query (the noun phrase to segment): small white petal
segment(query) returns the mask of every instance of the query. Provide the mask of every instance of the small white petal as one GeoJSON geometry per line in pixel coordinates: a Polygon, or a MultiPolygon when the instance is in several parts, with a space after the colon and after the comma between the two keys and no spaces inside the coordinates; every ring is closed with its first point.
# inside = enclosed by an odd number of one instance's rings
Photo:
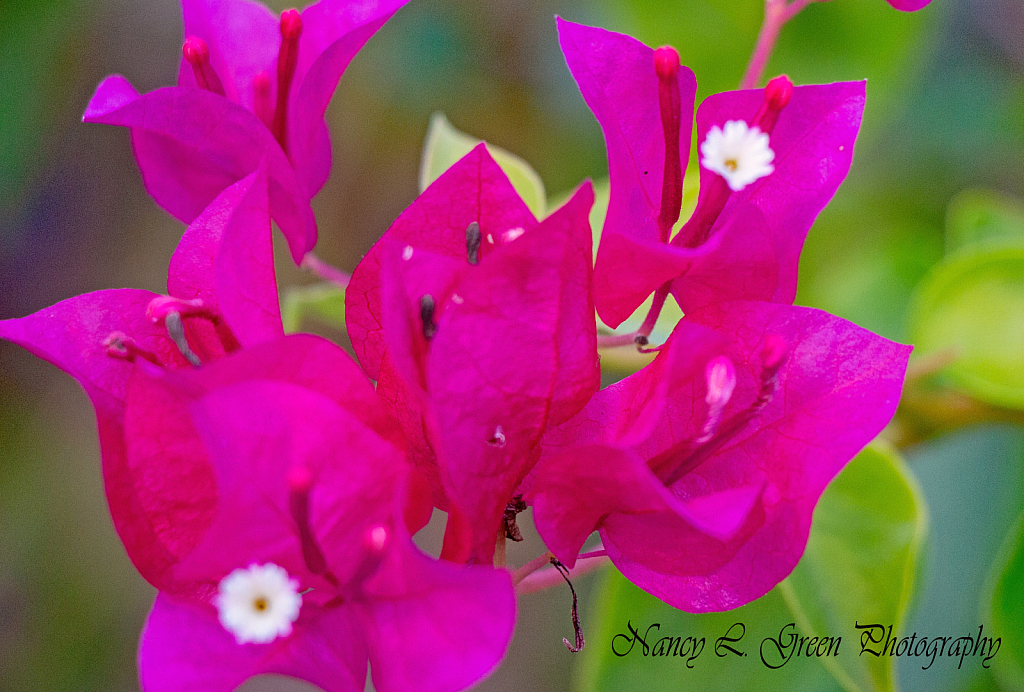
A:
{"type": "Polygon", "coordinates": [[[504,233],[502,237],[505,243],[509,243],[517,239],[525,233],[525,229],[519,227],[508,230],[504,233]]]}
{"type": "Polygon", "coordinates": [[[701,165],[722,176],[732,191],[739,191],[755,181],[772,173],[774,169],[772,163],[775,155],[769,144],[769,136],[757,127],[749,127],[745,121],[731,120],[725,123],[724,128],[712,126],[700,148],[702,154],[701,165]]]}
{"type": "Polygon", "coordinates": [[[292,630],[292,624],[298,617],[303,597],[298,593],[299,582],[290,578],[286,570],[272,563],[262,565],[252,564],[247,568],[234,570],[221,580],[214,601],[222,625],[233,634],[239,644],[252,643],[267,643],[281,636],[288,636],[292,630]]]}

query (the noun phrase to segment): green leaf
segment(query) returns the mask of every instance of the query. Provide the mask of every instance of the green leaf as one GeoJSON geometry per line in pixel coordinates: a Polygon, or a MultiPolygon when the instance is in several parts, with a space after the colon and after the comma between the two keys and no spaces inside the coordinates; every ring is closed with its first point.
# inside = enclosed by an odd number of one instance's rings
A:
{"type": "Polygon", "coordinates": [[[999,678],[1009,689],[1024,690],[1024,514],[1020,515],[1014,527],[1010,531],[995,563],[993,573],[994,583],[988,614],[994,633],[1001,638],[1001,647],[991,662],[999,678]]]}
{"type": "Polygon", "coordinates": [[[948,370],[949,375],[962,387],[979,399],[993,404],[1017,409],[1024,408],[1024,318],[1024,247],[1003,247],[963,251],[937,264],[918,288],[911,314],[911,337],[923,354],[950,348],[955,349],[958,359],[948,370]]]}
{"type": "MultiPolygon", "coordinates": [[[[920,49],[942,8],[936,6],[915,14],[894,12],[885,2],[833,2],[813,3],[784,27],[766,71],[766,77],[786,73],[798,85],[867,78],[872,86],[872,104],[867,117],[878,119],[907,97],[914,63],[920,60],[920,49]]],[[[670,44],[678,48],[682,62],[693,70],[698,79],[698,102],[711,93],[735,89],[756,40],[764,14],[764,3],[756,0],[713,2],[706,0],[607,0],[602,8],[603,26],[615,26],[651,46],[670,44]]]]}
{"type": "MultiPolygon", "coordinates": [[[[575,689],[579,692],[633,692],[637,690],[699,690],[703,692],[761,692],[765,690],[785,690],[789,692],[839,692],[841,688],[817,660],[795,656],[779,669],[768,668],[760,659],[760,645],[765,638],[788,640],[788,634],[780,636],[780,629],[794,621],[778,589],[741,608],[719,613],[692,614],[677,610],[636,587],[614,570],[608,570],[605,580],[589,610],[595,614],[591,618],[581,665],[577,667],[575,689]],[[627,650],[626,638],[632,638],[629,626],[646,636],[650,654],[657,650],[655,643],[661,637],[704,638],[704,646],[697,657],[688,663],[690,657],[644,656],[642,645],[637,641],[626,656],[618,656],[611,647],[614,639],[617,653],[627,650]],[[723,642],[745,655],[739,656],[720,648],[721,657],[715,654],[716,640],[726,635],[736,622],[744,625],[733,629],[730,638],[743,634],[738,643],[723,642]]],[[[854,643],[844,627],[840,646],[841,656],[854,655],[854,643]]]]}
{"type": "MultiPolygon", "coordinates": [[[[33,173],[47,166],[52,158],[54,128],[66,122],[68,110],[81,110],[81,96],[68,86],[77,80],[89,48],[89,11],[80,0],[24,0],[0,3],[0,62],[5,68],[0,74],[0,208],[8,209],[31,183],[33,173]]],[[[1,232],[7,233],[9,229],[19,230],[19,224],[5,224],[1,232]]]]}
{"type": "MultiPolygon", "coordinates": [[[[816,509],[810,537],[802,560],[780,587],[803,633],[819,637],[850,630],[854,622],[892,625],[894,634],[900,631],[915,585],[919,554],[927,527],[927,509],[913,477],[895,450],[876,444],[862,451],[827,488],[816,509]]],[[[895,690],[894,658],[867,656],[823,657],[822,662],[850,692],[887,691],[895,690]]]]}
{"type": "Polygon", "coordinates": [[[1024,203],[1017,199],[988,190],[973,189],[962,192],[951,201],[947,211],[946,230],[946,244],[947,252],[953,252],[968,246],[984,243],[1016,244],[1024,246],[1024,203]]]}
{"type": "MultiPolygon", "coordinates": [[[[424,190],[444,172],[482,141],[454,128],[443,113],[437,112],[432,117],[424,144],[420,170],[420,191],[424,190]]],[[[501,167],[524,202],[539,219],[546,215],[545,206],[546,195],[542,180],[529,164],[519,157],[499,147],[488,143],[488,150],[501,167]]]]}
{"type": "Polygon", "coordinates": [[[322,283],[305,286],[291,287],[285,293],[280,306],[285,333],[293,333],[300,330],[305,319],[312,318],[329,327],[345,330],[345,288],[332,283],[322,283]]]}
{"type": "MultiPolygon", "coordinates": [[[[985,636],[1006,636],[1006,631],[996,631],[993,623],[980,617],[987,579],[1005,538],[1024,509],[1024,431],[1011,425],[982,425],[947,435],[907,450],[905,456],[922,489],[930,511],[929,540],[922,569],[923,579],[915,600],[917,604],[905,630],[928,638],[975,635],[983,624],[985,636]]],[[[978,656],[963,659],[962,667],[957,657],[939,656],[927,670],[922,669],[930,662],[907,656],[897,659],[899,682],[906,691],[953,692],[995,689],[978,656]]]]}

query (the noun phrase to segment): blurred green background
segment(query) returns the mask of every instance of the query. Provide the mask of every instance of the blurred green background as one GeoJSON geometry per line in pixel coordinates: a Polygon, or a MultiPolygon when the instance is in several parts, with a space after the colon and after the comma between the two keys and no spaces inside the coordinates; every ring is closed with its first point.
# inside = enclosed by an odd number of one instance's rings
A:
{"type": "MultiPolygon", "coordinates": [[[[811,6],[785,27],[766,76],[786,72],[797,84],[868,78],[867,108],[852,171],[809,235],[802,261],[798,303],[826,309],[890,338],[918,344],[916,367],[897,420],[885,434],[892,445],[865,457],[893,492],[920,500],[891,526],[927,526],[926,543],[906,542],[898,617],[935,637],[993,621],[1008,642],[1024,632],[1017,603],[1024,602],[1022,513],[1024,449],[1024,205],[1024,4],[1019,0],[937,0],[918,14],[899,13],[880,0],[835,0],[811,6]]],[[[455,127],[516,153],[534,165],[552,197],[607,172],[602,135],[565,67],[558,47],[553,15],[632,34],[650,45],[673,44],[698,77],[698,97],[736,87],[753,46],[763,11],[761,0],[412,0],[355,58],[329,110],[335,161],[331,179],[314,203],[321,231],[318,256],[348,271],[415,196],[421,147],[432,112],[443,111],[455,127]]],[[[19,317],[81,292],[128,285],[163,292],[167,262],[184,228],[151,203],[142,186],[124,130],[79,122],[93,87],[108,73],[123,72],[143,91],[174,82],[180,47],[180,11],[175,0],[0,0],[0,318],[19,317]]],[[[106,513],[91,406],[72,380],[11,344],[0,342],[0,691],[136,690],[134,655],[137,638],[153,594],[129,564],[106,513]]],[[[784,587],[738,613],[701,619],[664,608],[612,574],[579,579],[587,653],[575,658],[560,643],[571,631],[565,589],[523,597],[517,634],[507,662],[480,690],[618,689],[839,689],[891,689],[897,677],[902,690],[1015,690],[1024,685],[1021,668],[925,671],[902,660],[897,670],[828,670],[814,662],[790,677],[759,678],[744,666],[722,667],[699,678],[674,661],[608,658],[610,632],[622,631],[622,617],[661,617],[667,629],[716,631],[725,619],[767,623],[764,636],[802,612],[802,629],[836,613],[821,596],[820,573],[805,565],[784,587]]],[[[312,278],[281,262],[281,287],[312,282],[312,278]]],[[[535,536],[509,554],[516,565],[541,552],[535,536]]],[[[246,684],[245,690],[306,689],[279,679],[246,684]]]]}

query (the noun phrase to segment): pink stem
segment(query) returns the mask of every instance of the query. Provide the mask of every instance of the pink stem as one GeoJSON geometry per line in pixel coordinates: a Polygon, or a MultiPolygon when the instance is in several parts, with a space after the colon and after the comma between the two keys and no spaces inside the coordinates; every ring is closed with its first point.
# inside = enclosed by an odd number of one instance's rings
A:
{"type": "Polygon", "coordinates": [[[301,267],[308,269],[321,278],[337,285],[343,288],[348,286],[351,279],[351,275],[324,262],[317,257],[311,252],[305,255],[301,267]]]}
{"type": "Polygon", "coordinates": [[[630,345],[645,346],[650,335],[653,330],[662,309],[671,289],[671,280],[660,286],[655,293],[651,307],[641,326],[637,331],[625,334],[599,335],[597,339],[597,348],[610,348],[630,345]]]}
{"type": "Polygon", "coordinates": [[[518,583],[539,569],[550,563],[552,556],[552,552],[546,552],[514,571],[513,576],[514,583],[518,583]]]}
{"type": "Polygon", "coordinates": [[[647,316],[638,331],[638,336],[649,337],[653,330],[671,288],[671,280],[661,285],[656,291],[653,298],[651,308],[647,316]]]}
{"type": "Polygon", "coordinates": [[[765,0],[765,16],[760,30],[755,48],[745,73],[740,83],[740,89],[756,88],[762,76],[768,61],[773,51],[782,27],[808,5],[816,0],[795,0],[787,5],[787,0],[765,0]]]}
{"type": "Polygon", "coordinates": [[[611,348],[635,344],[637,333],[632,332],[625,334],[598,335],[597,340],[597,345],[599,349],[604,348],[611,348]]]}
{"type": "MultiPolygon", "coordinates": [[[[516,595],[521,595],[538,592],[565,583],[562,575],[554,567],[534,572],[516,583],[516,595]]],[[[605,554],[586,554],[579,557],[575,565],[569,572],[569,577],[577,577],[594,571],[609,563],[609,560],[605,554]]],[[[595,551],[595,553],[604,553],[604,551],[595,551]]]]}

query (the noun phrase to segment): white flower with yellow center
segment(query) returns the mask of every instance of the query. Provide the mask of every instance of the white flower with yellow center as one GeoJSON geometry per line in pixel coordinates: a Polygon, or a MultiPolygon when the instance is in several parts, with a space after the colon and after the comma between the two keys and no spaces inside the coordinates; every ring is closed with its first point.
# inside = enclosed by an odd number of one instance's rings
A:
{"type": "Polygon", "coordinates": [[[769,136],[757,127],[749,127],[746,122],[739,120],[730,120],[725,123],[724,128],[712,126],[700,148],[702,156],[701,165],[723,177],[732,191],[739,191],[755,181],[772,173],[774,169],[772,163],[775,155],[769,144],[769,136]]]}
{"type": "Polygon", "coordinates": [[[292,624],[298,617],[301,606],[302,598],[298,591],[299,584],[281,567],[272,563],[262,565],[250,564],[248,568],[234,570],[221,580],[214,601],[222,625],[233,634],[239,644],[252,643],[268,643],[280,636],[288,636],[292,630],[292,624]]]}

